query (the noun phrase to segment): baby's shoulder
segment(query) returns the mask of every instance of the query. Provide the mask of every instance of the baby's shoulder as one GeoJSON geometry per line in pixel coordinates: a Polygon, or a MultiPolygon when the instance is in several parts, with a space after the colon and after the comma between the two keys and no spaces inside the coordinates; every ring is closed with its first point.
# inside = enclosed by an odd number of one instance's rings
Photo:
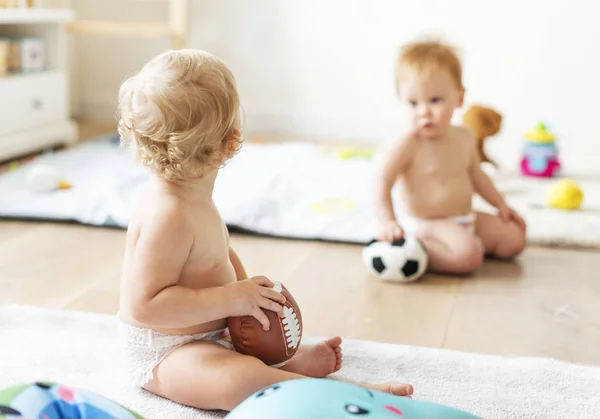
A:
{"type": "Polygon", "coordinates": [[[459,125],[452,125],[450,128],[450,133],[453,140],[467,147],[472,147],[476,141],[476,137],[471,129],[467,127],[459,125]]]}
{"type": "Polygon", "coordinates": [[[417,143],[418,136],[415,132],[408,130],[402,132],[391,142],[390,147],[395,150],[400,150],[404,152],[409,150],[414,147],[417,143]]]}
{"type": "Polygon", "coordinates": [[[465,126],[461,125],[451,125],[450,128],[452,136],[457,139],[466,142],[472,142],[475,138],[474,132],[469,128],[465,126]]]}
{"type": "Polygon", "coordinates": [[[384,143],[379,152],[379,158],[385,163],[391,163],[395,165],[398,161],[407,162],[412,158],[416,143],[416,136],[409,132],[403,132],[390,141],[384,143]]]}
{"type": "Polygon", "coordinates": [[[151,233],[161,235],[174,235],[181,234],[189,230],[191,222],[191,218],[189,215],[189,209],[183,203],[171,196],[158,194],[154,191],[150,191],[149,193],[142,195],[132,214],[130,223],[138,226],[139,229],[151,233]]]}

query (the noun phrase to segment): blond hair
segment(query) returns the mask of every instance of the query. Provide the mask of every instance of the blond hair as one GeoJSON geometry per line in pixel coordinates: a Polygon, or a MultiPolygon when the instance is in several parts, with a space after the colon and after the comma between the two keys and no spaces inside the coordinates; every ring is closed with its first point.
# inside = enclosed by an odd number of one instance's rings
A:
{"type": "Polygon", "coordinates": [[[166,181],[198,179],[209,170],[220,166],[237,152],[241,145],[239,108],[240,104],[234,76],[223,62],[212,54],[197,50],[177,50],[160,54],[145,65],[139,73],[125,81],[119,90],[119,118],[118,129],[123,144],[133,146],[138,159],[166,181]]]}
{"type": "Polygon", "coordinates": [[[462,79],[462,66],[459,58],[455,50],[450,46],[438,40],[424,40],[405,45],[401,50],[397,60],[395,72],[396,78],[396,87],[399,92],[399,87],[401,79],[410,73],[417,74],[421,77],[428,77],[432,72],[442,70],[448,71],[458,88],[463,88],[462,79]]]}

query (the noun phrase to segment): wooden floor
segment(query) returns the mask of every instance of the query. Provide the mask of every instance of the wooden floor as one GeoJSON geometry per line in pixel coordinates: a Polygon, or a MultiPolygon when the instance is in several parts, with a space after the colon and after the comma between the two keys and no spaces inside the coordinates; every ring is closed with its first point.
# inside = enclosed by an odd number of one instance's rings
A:
{"type": "MultiPolygon", "coordinates": [[[[600,364],[600,252],[534,248],[529,248],[516,263],[488,262],[471,278],[428,276],[415,284],[403,285],[383,283],[369,276],[361,261],[360,246],[271,239],[233,234],[232,241],[251,275],[263,274],[285,283],[301,306],[307,334],[323,336],[337,334],[350,338],[505,355],[550,357],[576,362],[600,364]]],[[[0,221],[0,303],[13,303],[115,314],[118,303],[118,287],[124,242],[124,231],[64,224],[0,221]]]]}

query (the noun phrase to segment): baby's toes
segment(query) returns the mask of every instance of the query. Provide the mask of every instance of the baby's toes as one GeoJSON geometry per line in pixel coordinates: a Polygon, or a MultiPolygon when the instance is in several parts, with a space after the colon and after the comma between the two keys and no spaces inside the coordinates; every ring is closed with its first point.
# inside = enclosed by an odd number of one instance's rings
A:
{"type": "Polygon", "coordinates": [[[341,337],[337,336],[325,341],[327,345],[331,347],[333,349],[338,349],[340,346],[342,342],[342,341],[341,337]]]}
{"type": "Polygon", "coordinates": [[[343,359],[340,358],[336,359],[336,365],[335,363],[334,371],[339,371],[341,369],[342,365],[342,360],[343,359]]]}

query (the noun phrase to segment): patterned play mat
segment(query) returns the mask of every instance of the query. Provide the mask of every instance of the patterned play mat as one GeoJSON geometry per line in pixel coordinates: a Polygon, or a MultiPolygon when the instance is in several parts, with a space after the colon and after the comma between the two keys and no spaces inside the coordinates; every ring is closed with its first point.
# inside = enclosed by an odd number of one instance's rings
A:
{"type": "MultiPolygon", "coordinates": [[[[368,150],[328,147],[307,143],[262,144],[249,142],[219,175],[215,189],[215,201],[226,223],[231,227],[251,233],[299,239],[310,239],[356,243],[364,243],[370,240],[375,230],[375,224],[370,203],[371,174],[376,156],[368,150]]],[[[128,224],[130,207],[147,175],[145,169],[134,164],[126,150],[120,148],[114,138],[104,137],[61,152],[45,154],[0,175],[0,217],[73,221],[85,224],[125,228],[128,224]],[[69,189],[32,193],[26,187],[28,174],[38,166],[52,167],[73,186],[69,189]]],[[[522,213],[529,225],[528,240],[530,244],[554,246],[600,247],[600,175],[574,176],[586,195],[580,211],[564,211],[546,208],[545,196],[553,181],[540,180],[503,173],[495,176],[495,183],[515,208],[522,213]]],[[[474,202],[477,209],[490,209],[476,197],[474,202]]]]}

